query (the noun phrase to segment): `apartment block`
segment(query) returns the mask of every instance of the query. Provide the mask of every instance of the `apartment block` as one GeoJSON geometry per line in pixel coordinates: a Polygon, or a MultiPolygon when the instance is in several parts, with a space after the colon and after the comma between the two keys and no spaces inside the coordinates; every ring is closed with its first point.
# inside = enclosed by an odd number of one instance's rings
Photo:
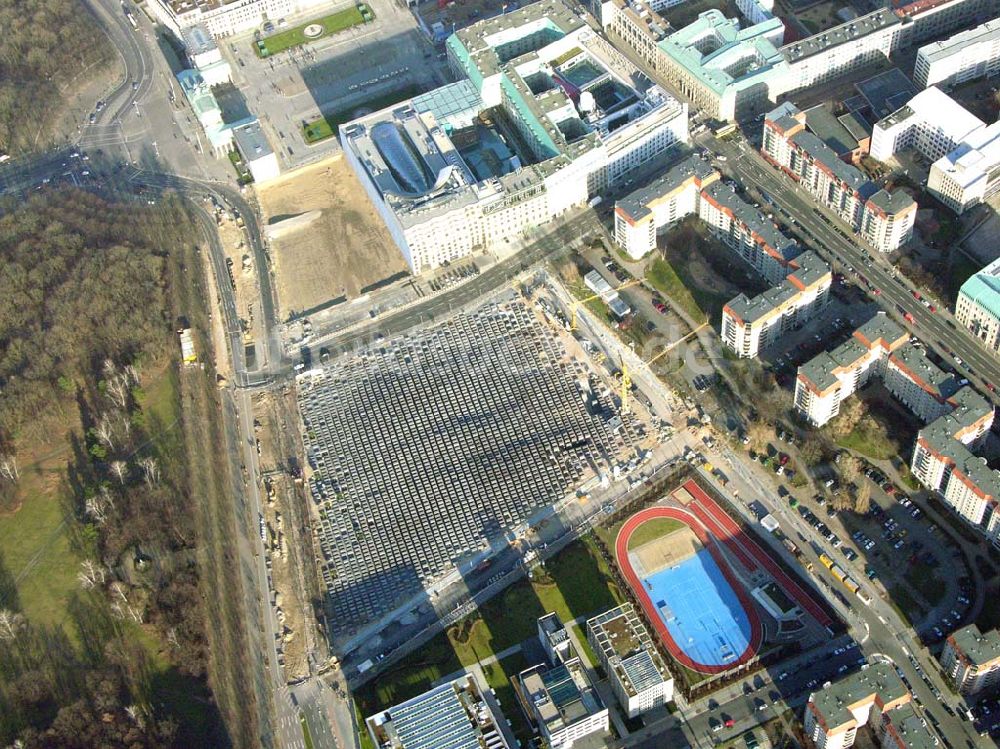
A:
{"type": "Polygon", "coordinates": [[[985,347],[995,353],[1000,352],[1000,259],[997,259],[966,280],[960,290],[956,304],[955,318],[979,339],[985,347]]]}
{"type": "Polygon", "coordinates": [[[970,81],[993,76],[1000,72],[1000,19],[993,19],[973,29],[963,31],[949,38],[922,46],[918,51],[913,74],[914,81],[922,87],[937,86],[948,88],[970,81]]]}
{"type": "Polygon", "coordinates": [[[634,718],[651,709],[664,705],[673,699],[673,681],[645,626],[639,618],[631,604],[627,603],[587,621],[588,640],[606,672],[615,695],[629,717],[634,718]]]}
{"type": "Polygon", "coordinates": [[[890,354],[906,345],[910,336],[883,313],[879,313],[855,331],[850,339],[831,351],[821,353],[799,367],[794,397],[794,408],[814,426],[822,426],[838,415],[842,401],[866,385],[872,376],[882,377],[890,354]]]}
{"type": "Polygon", "coordinates": [[[721,332],[723,343],[741,358],[754,358],[786,332],[799,327],[817,315],[828,303],[832,277],[829,266],[810,250],[799,255],[789,263],[788,274],[782,282],[751,299],[744,294],[739,295],[723,306],[721,332]]]}
{"type": "Polygon", "coordinates": [[[878,663],[836,682],[825,685],[821,690],[811,693],[805,709],[804,722],[805,733],[814,743],[818,749],[847,749],[853,745],[859,728],[868,725],[878,733],[883,733],[884,718],[897,709],[911,702],[911,695],[891,664],[878,663]]]}
{"type": "Polygon", "coordinates": [[[975,455],[974,450],[980,446],[994,420],[994,409],[988,401],[969,387],[963,387],[948,401],[954,408],[919,431],[910,467],[918,480],[927,488],[937,492],[960,517],[989,538],[997,545],[1000,532],[1000,519],[995,511],[1000,495],[1000,472],[990,468],[985,459],[975,455]]]}
{"type": "Polygon", "coordinates": [[[847,224],[862,235],[869,244],[879,252],[892,252],[911,237],[916,217],[916,204],[910,196],[901,191],[891,194],[879,189],[856,168],[840,159],[835,152],[807,128],[805,113],[788,101],[766,114],[761,152],[766,159],[783,170],[788,176],[800,184],[821,204],[838,215],[847,224]]]}
{"type": "Polygon", "coordinates": [[[538,628],[540,641],[549,659],[549,663],[536,665],[522,672],[518,677],[520,684],[519,696],[527,713],[533,720],[552,749],[569,749],[575,742],[592,735],[606,733],[608,729],[608,710],[588,677],[586,669],[578,657],[562,622],[554,612],[539,619],[538,628]]]}
{"type": "Polygon", "coordinates": [[[1000,681],[1000,632],[993,630],[982,634],[974,623],[956,631],[947,638],[941,655],[941,663],[944,671],[961,694],[974,698],[995,690],[1000,681]]]}
{"type": "Polygon", "coordinates": [[[666,229],[682,218],[697,213],[700,193],[708,185],[720,179],[720,175],[703,159],[697,156],[690,156],[669,169],[662,175],[647,185],[637,189],[615,204],[615,242],[633,258],[638,259],[655,249],[657,234],[666,229]]]}

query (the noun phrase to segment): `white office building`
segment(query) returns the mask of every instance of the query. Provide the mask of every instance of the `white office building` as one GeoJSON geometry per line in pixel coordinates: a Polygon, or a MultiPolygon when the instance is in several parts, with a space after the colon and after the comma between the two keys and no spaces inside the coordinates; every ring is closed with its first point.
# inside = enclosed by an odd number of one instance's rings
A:
{"type": "Polygon", "coordinates": [[[333,8],[327,0],[232,0],[228,2],[221,0],[150,0],[147,6],[162,24],[169,28],[180,38],[185,28],[197,25],[204,27],[212,36],[221,37],[239,34],[257,29],[268,20],[274,21],[323,7],[333,8]]]}
{"type": "Polygon", "coordinates": [[[254,180],[258,184],[277,177],[280,173],[280,167],[277,156],[271,147],[258,120],[237,127],[233,129],[234,142],[254,180]]]}
{"type": "Polygon", "coordinates": [[[907,104],[875,124],[873,131],[870,152],[872,157],[881,161],[887,161],[900,151],[915,150],[931,163],[951,152],[971,134],[985,125],[982,121],[937,87],[929,87],[917,94],[907,104]]]}
{"type": "Polygon", "coordinates": [[[520,684],[519,696],[526,711],[552,749],[570,749],[574,743],[588,737],[607,734],[610,714],[592,683],[570,640],[563,624],[554,612],[540,618],[538,623],[539,639],[549,659],[548,663],[534,666],[522,672],[518,677],[520,684]]]}
{"type": "Polygon", "coordinates": [[[339,128],[344,151],[414,274],[478,251],[505,250],[530,231],[580,206],[687,137],[687,107],[655,86],[638,89],[631,82],[643,79],[559,0],[544,0],[481,22],[448,37],[447,57],[463,80],[359,119],[339,128]]]}
{"type": "Polygon", "coordinates": [[[929,173],[927,187],[931,193],[959,214],[970,208],[983,202],[1000,190],[1000,134],[1000,121],[976,130],[951,152],[934,162],[929,173]]]}
{"type": "Polygon", "coordinates": [[[1000,71],[1000,19],[993,19],[973,29],[961,32],[947,39],[922,46],[918,51],[913,77],[915,82],[922,87],[937,86],[948,88],[967,82],[997,75],[1000,71]]]}
{"type": "Polygon", "coordinates": [[[967,279],[960,289],[956,305],[955,315],[957,320],[982,342],[985,347],[995,354],[1000,353],[1000,257],[967,279]]]}
{"type": "Polygon", "coordinates": [[[645,626],[639,618],[631,604],[627,603],[587,621],[587,636],[605,671],[616,697],[630,719],[654,708],[663,706],[673,699],[673,681],[645,626]]]}

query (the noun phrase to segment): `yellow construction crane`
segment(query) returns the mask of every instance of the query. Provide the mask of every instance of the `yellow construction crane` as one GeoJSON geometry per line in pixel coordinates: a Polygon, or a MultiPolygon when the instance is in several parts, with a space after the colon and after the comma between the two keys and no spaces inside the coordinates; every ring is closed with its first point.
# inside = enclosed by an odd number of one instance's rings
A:
{"type": "MultiPolygon", "coordinates": [[[[620,393],[621,405],[621,414],[627,414],[631,412],[629,396],[632,382],[625,359],[621,356],[621,389],[620,393]]],[[[709,324],[706,322],[691,331],[682,338],[667,346],[661,351],[643,363],[647,366],[651,365],[667,354],[676,347],[691,337],[697,334],[700,330],[709,324]]]]}
{"type": "MultiPolygon", "coordinates": [[[[601,297],[601,294],[594,294],[581,300],[573,300],[571,304],[571,330],[574,331],[577,329],[577,311],[579,306],[593,300],[601,297]]],[[[641,283],[641,279],[633,279],[618,286],[614,291],[619,291],[641,283]]]]}

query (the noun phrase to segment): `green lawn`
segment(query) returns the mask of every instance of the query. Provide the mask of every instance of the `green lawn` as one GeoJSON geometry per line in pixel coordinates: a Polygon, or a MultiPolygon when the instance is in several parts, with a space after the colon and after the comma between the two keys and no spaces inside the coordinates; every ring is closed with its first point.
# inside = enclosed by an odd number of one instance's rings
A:
{"type": "Polygon", "coordinates": [[[666,297],[685,311],[692,320],[698,323],[703,322],[708,319],[711,306],[704,302],[700,304],[692,293],[693,286],[689,288],[682,280],[672,265],[662,258],[657,258],[651,264],[646,274],[646,280],[666,297]]]}
{"type": "Polygon", "coordinates": [[[524,656],[519,653],[483,667],[483,672],[489,685],[494,691],[502,709],[503,716],[509,720],[516,738],[520,741],[522,746],[528,746],[534,732],[518,702],[512,681],[517,675],[533,664],[528,663],[524,656]]]}
{"type": "Polygon", "coordinates": [[[686,526],[680,521],[669,518],[653,518],[642,523],[638,526],[629,538],[628,549],[632,550],[686,526]]]}
{"type": "Polygon", "coordinates": [[[299,718],[304,740],[305,749],[313,749],[314,747],[312,736],[305,717],[300,713],[299,718]]]}
{"type": "Polygon", "coordinates": [[[877,434],[869,434],[866,430],[856,429],[844,437],[837,440],[839,446],[853,451],[872,459],[881,460],[886,460],[899,453],[893,444],[877,434]]]}
{"type": "Polygon", "coordinates": [[[259,57],[267,57],[301,45],[345,30],[367,22],[362,9],[369,15],[369,21],[374,19],[374,14],[367,5],[359,5],[336,12],[321,18],[312,20],[306,23],[258,40],[254,44],[255,51],[259,57]],[[314,24],[323,26],[323,32],[315,37],[309,38],[304,35],[304,28],[314,24]]]}
{"type": "Polygon", "coordinates": [[[902,617],[906,621],[911,624],[918,622],[926,613],[923,608],[909,593],[906,589],[898,585],[888,587],[889,600],[892,606],[902,617]]]}
{"type": "Polygon", "coordinates": [[[381,110],[413,97],[420,93],[420,87],[411,84],[396,90],[357,105],[348,110],[334,113],[303,124],[301,129],[307,145],[319,142],[335,135],[339,126],[354,119],[353,113],[363,108],[373,111],[381,110]]]}
{"type": "Polygon", "coordinates": [[[935,570],[923,562],[918,562],[910,566],[904,576],[907,582],[917,590],[932,606],[937,604],[941,599],[946,591],[946,584],[937,574],[935,570]]]}
{"type": "Polygon", "coordinates": [[[589,617],[619,605],[624,600],[610,578],[610,570],[600,557],[592,538],[588,537],[572,544],[547,563],[545,570],[532,581],[522,580],[481,606],[478,611],[439,635],[381,676],[376,683],[370,683],[359,689],[355,696],[364,715],[369,715],[422,693],[443,677],[537,636],[536,618],[554,610],[566,622],[579,617],[589,617]]]}

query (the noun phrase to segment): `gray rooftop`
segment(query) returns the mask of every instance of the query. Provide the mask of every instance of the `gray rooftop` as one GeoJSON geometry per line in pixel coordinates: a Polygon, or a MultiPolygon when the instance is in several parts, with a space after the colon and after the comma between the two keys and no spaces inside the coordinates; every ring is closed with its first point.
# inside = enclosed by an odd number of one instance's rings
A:
{"type": "Polygon", "coordinates": [[[952,633],[949,638],[963,655],[974,665],[982,665],[994,660],[1000,658],[1000,632],[992,630],[982,634],[976,624],[971,624],[952,633]]]}
{"type": "Polygon", "coordinates": [[[841,155],[854,151],[858,146],[858,139],[853,136],[838,118],[828,108],[826,104],[820,104],[805,110],[807,128],[830,147],[836,154],[841,155]]]}
{"type": "Polygon", "coordinates": [[[707,161],[696,155],[691,155],[671,167],[664,173],[648,184],[635,190],[616,202],[616,210],[620,209],[636,221],[650,213],[649,204],[671,193],[692,178],[703,182],[716,173],[707,161]]]}
{"type": "Polygon", "coordinates": [[[597,643],[602,662],[608,665],[624,688],[631,694],[665,682],[670,676],[645,626],[630,603],[626,603],[587,621],[587,627],[590,634],[597,643]]]}
{"type": "Polygon", "coordinates": [[[923,350],[915,346],[907,344],[902,346],[891,355],[892,360],[900,364],[913,375],[919,378],[942,401],[954,395],[959,389],[958,383],[954,375],[941,369],[931,361],[923,350]]]}
{"type": "Polygon", "coordinates": [[[857,672],[810,695],[810,700],[818,710],[824,721],[828,730],[845,725],[854,721],[850,706],[878,696],[884,705],[908,696],[909,692],[891,664],[877,663],[864,670],[857,672]]]}
{"type": "Polygon", "coordinates": [[[823,165],[838,179],[865,199],[877,191],[877,187],[872,183],[855,167],[846,163],[838,157],[834,151],[815,135],[807,130],[797,133],[790,138],[791,142],[810,155],[813,160],[823,165]]]}
{"type": "Polygon", "coordinates": [[[252,161],[270,155],[273,151],[258,121],[256,120],[233,129],[234,138],[240,152],[247,161],[252,161]]]}
{"type": "Polygon", "coordinates": [[[812,251],[806,251],[795,258],[794,263],[800,266],[797,270],[790,271],[786,279],[776,286],[770,288],[751,299],[741,293],[726,305],[745,323],[750,323],[774,313],[775,310],[800,293],[803,287],[807,288],[831,272],[829,266],[812,251]]]}
{"type": "Polygon", "coordinates": [[[869,201],[878,208],[890,215],[894,215],[910,208],[914,204],[914,200],[904,189],[897,189],[891,193],[884,189],[880,189],[869,198],[869,201]]]}
{"type": "Polygon", "coordinates": [[[892,710],[888,716],[891,722],[891,729],[896,745],[902,749],[937,749],[939,743],[927,726],[925,721],[916,711],[912,703],[907,703],[892,710]]]}
{"type": "Polygon", "coordinates": [[[731,212],[733,216],[783,259],[788,261],[796,257],[800,250],[796,242],[781,232],[772,220],[744,200],[730,187],[723,182],[719,181],[711,184],[703,190],[703,194],[731,212]]]}
{"type": "Polygon", "coordinates": [[[806,38],[783,46],[779,50],[788,62],[795,62],[805,58],[824,53],[831,48],[866,36],[891,25],[900,23],[899,19],[891,10],[883,8],[861,17],[806,38]]]}

